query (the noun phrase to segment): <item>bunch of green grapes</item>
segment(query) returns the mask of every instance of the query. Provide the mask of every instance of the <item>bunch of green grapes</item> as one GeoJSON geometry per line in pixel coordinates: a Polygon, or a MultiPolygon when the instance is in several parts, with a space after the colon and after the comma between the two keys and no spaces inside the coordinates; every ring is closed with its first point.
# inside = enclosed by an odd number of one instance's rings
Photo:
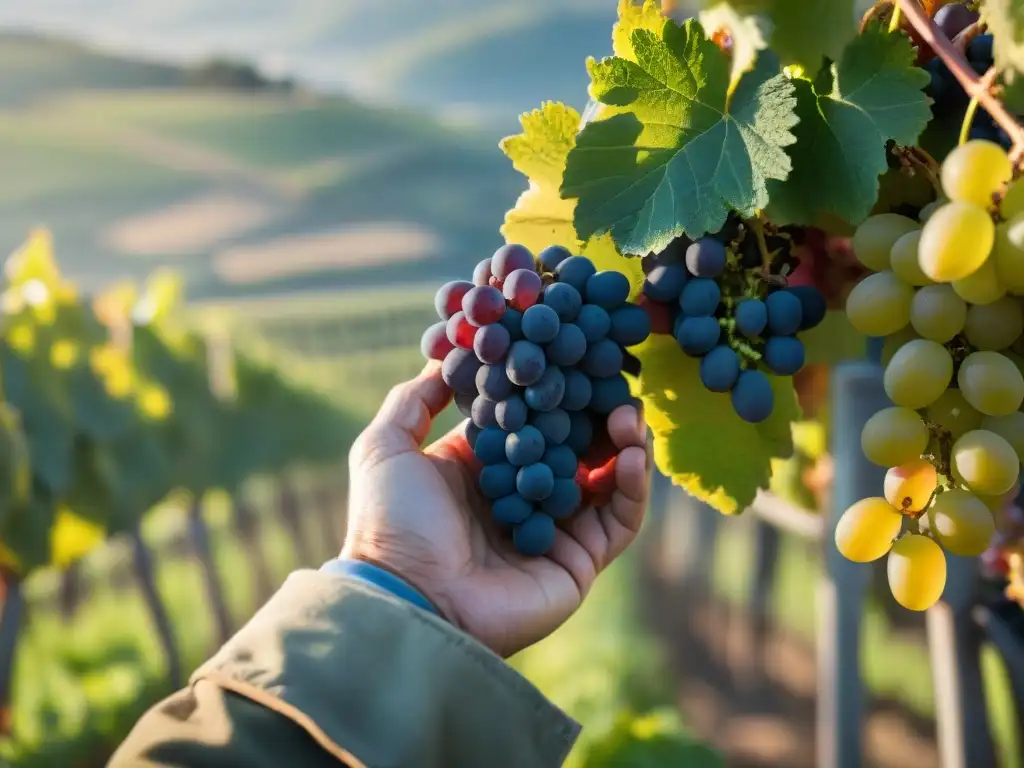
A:
{"type": "Polygon", "coordinates": [[[889,468],[882,495],[860,501],[845,512],[835,532],[839,552],[856,562],[869,562],[888,555],[888,582],[897,601],[910,610],[925,610],[941,598],[946,578],[945,552],[974,557],[985,552],[996,530],[993,512],[1008,493],[1015,492],[1024,454],[1024,305],[1024,183],[1012,181],[1013,165],[999,144],[974,139],[951,152],[941,167],[942,197],[922,210],[918,221],[895,214],[873,215],[854,234],[853,246],[858,259],[873,272],[852,290],[845,309],[853,326],[870,337],[883,337],[884,388],[894,406],[878,413],[863,427],[862,448],[872,462],[889,468]]]}

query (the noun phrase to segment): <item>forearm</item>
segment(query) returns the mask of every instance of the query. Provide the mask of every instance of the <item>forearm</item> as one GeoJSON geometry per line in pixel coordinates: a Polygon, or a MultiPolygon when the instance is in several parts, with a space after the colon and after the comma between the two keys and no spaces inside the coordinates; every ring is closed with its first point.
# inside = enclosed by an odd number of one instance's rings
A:
{"type": "Polygon", "coordinates": [[[359,580],[335,574],[306,571],[293,574],[274,598],[232,640],[193,676],[190,689],[169,699],[146,715],[115,757],[112,766],[298,765],[413,766],[420,768],[472,766],[561,766],[579,728],[496,655],[434,616],[359,580]],[[273,752],[275,743],[289,744],[291,751],[273,752]]]}

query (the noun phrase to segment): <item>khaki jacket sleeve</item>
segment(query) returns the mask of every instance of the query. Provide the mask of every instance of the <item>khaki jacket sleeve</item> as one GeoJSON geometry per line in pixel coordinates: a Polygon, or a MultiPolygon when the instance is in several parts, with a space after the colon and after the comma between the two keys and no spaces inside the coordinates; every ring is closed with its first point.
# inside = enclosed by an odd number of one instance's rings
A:
{"type": "Polygon", "coordinates": [[[268,604],[192,677],[189,687],[165,700],[146,713],[109,763],[112,768],[300,767],[345,766],[352,768],[545,768],[563,765],[580,727],[495,654],[449,624],[371,586],[336,575],[303,570],[292,575],[268,604]]]}

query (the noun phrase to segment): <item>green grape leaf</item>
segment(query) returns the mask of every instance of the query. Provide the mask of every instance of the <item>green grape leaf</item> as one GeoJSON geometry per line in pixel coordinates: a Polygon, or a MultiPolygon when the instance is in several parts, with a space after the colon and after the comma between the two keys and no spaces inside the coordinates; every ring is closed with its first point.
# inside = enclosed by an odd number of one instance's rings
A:
{"type": "Polygon", "coordinates": [[[515,207],[507,213],[501,231],[507,242],[516,242],[536,253],[549,246],[560,245],[590,258],[600,270],[615,270],[624,273],[631,282],[633,296],[637,295],[642,287],[644,277],[640,260],[623,257],[615,247],[610,235],[602,235],[591,238],[585,243],[578,239],[573,221],[576,201],[560,198],[559,191],[567,158],[575,143],[581,117],[577,110],[560,103],[549,102],[521,117],[523,133],[505,138],[499,146],[512,161],[514,167],[529,179],[530,187],[518,199],[515,207]]]}
{"type": "Polygon", "coordinates": [[[879,177],[887,171],[886,144],[891,139],[905,145],[914,145],[931,118],[930,101],[923,91],[929,80],[927,73],[914,66],[914,51],[908,39],[902,34],[889,34],[877,24],[872,24],[844,50],[840,62],[823,67],[814,81],[794,79],[800,123],[793,129],[798,141],[791,151],[793,167],[788,179],[768,184],[771,202],[766,212],[776,224],[814,224],[827,214],[834,214],[854,226],[869,215],[879,193],[879,177]]]}
{"type": "Polygon", "coordinates": [[[31,485],[31,472],[30,453],[27,439],[21,424],[20,414],[7,403],[0,403],[0,480],[0,529],[28,501],[31,485]]]}
{"type": "Polygon", "coordinates": [[[20,412],[24,431],[28,439],[30,462],[35,480],[40,483],[55,497],[60,497],[70,484],[72,452],[75,428],[70,395],[62,379],[49,364],[49,347],[37,347],[28,358],[7,347],[2,351],[2,365],[3,391],[8,402],[20,412]]]}
{"type": "Polygon", "coordinates": [[[20,574],[26,574],[49,563],[51,552],[51,531],[56,515],[56,505],[45,489],[36,488],[25,505],[19,508],[0,530],[0,560],[11,566],[20,574]]]}
{"type": "Polygon", "coordinates": [[[823,58],[838,60],[847,44],[857,36],[856,0],[732,0],[731,5],[740,13],[758,15],[767,26],[770,47],[779,57],[783,65],[798,65],[812,72],[817,70],[823,58]]]}
{"type": "Polygon", "coordinates": [[[765,52],[729,95],[730,64],[728,56],[706,37],[700,24],[691,19],[681,27],[667,20],[660,35],[645,29],[634,30],[631,39],[636,61],[617,56],[587,63],[592,78],[591,95],[605,106],[600,119],[585,126],[568,156],[561,192],[564,197],[579,198],[574,219],[577,235],[586,239],[609,231],[621,253],[640,255],[661,251],[679,235],[699,236],[722,228],[730,209],[750,217],[768,204],[767,180],[787,178],[791,163],[783,148],[796,141],[791,130],[797,121],[792,84],[780,74],[777,59],[765,52]]]}
{"type": "Polygon", "coordinates": [[[744,422],[734,413],[729,395],[710,392],[702,386],[699,375],[699,360],[685,356],[672,336],[654,335],[643,344],[630,350],[642,363],[642,372],[636,383],[636,392],[644,402],[646,418],[654,435],[654,457],[660,470],[688,492],[725,514],[732,515],[743,511],[752,503],[758,491],[768,487],[771,474],[771,459],[789,458],[794,452],[790,425],[801,416],[791,378],[770,377],[775,393],[775,409],[767,421],[755,425],[744,422]]]}

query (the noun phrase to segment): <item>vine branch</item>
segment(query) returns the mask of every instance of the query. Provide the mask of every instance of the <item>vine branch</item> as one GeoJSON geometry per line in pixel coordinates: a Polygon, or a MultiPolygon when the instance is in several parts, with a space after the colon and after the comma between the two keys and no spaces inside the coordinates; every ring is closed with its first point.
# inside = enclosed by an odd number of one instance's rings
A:
{"type": "Polygon", "coordinates": [[[1011,157],[1016,164],[1024,153],[1024,129],[990,90],[991,79],[988,75],[979,77],[961,54],[927,14],[917,0],[895,0],[895,5],[919,34],[922,41],[930,46],[960,83],[967,95],[985,109],[1013,141],[1011,157]]]}

